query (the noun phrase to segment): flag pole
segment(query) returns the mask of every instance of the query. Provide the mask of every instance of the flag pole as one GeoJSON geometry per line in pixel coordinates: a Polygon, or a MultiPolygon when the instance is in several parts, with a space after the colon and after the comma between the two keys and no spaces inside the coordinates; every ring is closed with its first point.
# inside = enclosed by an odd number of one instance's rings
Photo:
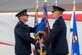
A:
{"type": "MultiPolygon", "coordinates": [[[[45,0],[43,1],[43,7],[44,7],[44,4],[46,6],[47,9],[47,0],[45,0]]],[[[48,18],[47,15],[45,13],[43,13],[44,17],[46,17],[46,20],[48,18]]],[[[40,55],[42,55],[42,47],[40,46],[41,51],[40,51],[40,55]]],[[[44,12],[44,11],[43,12],[44,12]]],[[[43,39],[43,38],[42,39],[43,39]]]]}
{"type": "Polygon", "coordinates": [[[55,1],[56,6],[58,6],[58,1],[56,0],[55,1]]]}
{"type": "MultiPolygon", "coordinates": [[[[47,9],[47,0],[44,0],[43,3],[43,7],[45,5],[47,9]]],[[[42,55],[42,46],[40,46],[41,52],[40,50],[40,55],[42,55]]],[[[45,16],[47,20],[47,17],[43,12],[44,18],[45,16]]],[[[43,39],[43,38],[42,37],[42,39],[43,39]]]]}
{"type": "MultiPolygon", "coordinates": [[[[47,2],[49,1],[45,0],[44,0],[43,5],[44,6],[45,4],[46,8],[47,10],[47,2]]],[[[45,15],[44,13],[44,17],[49,18],[45,15]]]]}
{"type": "MultiPolygon", "coordinates": [[[[73,13],[72,14],[70,27],[70,36],[69,47],[69,54],[67,55],[72,55],[72,43],[73,37],[72,39],[73,35],[73,13]]],[[[74,13],[76,9],[75,3],[76,5],[76,1],[74,0],[73,3],[73,11],[74,13]]]]}
{"type": "Polygon", "coordinates": [[[77,10],[76,9],[76,1],[74,0],[73,3],[73,11],[77,10]]]}
{"type": "Polygon", "coordinates": [[[35,27],[38,23],[38,4],[39,4],[38,0],[36,0],[36,4],[35,13],[35,25],[34,23],[35,27]]]}
{"type": "MultiPolygon", "coordinates": [[[[49,27],[47,26],[50,24],[48,23],[47,25],[46,21],[48,21],[48,17],[47,8],[47,2],[49,1],[45,0],[43,2],[43,16],[47,19],[44,21],[47,27],[46,28],[48,27],[48,28],[51,28],[49,27]],[[45,5],[46,12],[44,11],[44,7],[45,5]]],[[[41,51],[40,50],[40,55],[42,55],[42,49],[44,48],[40,47],[41,51]]],[[[49,31],[48,30],[48,32],[49,32],[49,31]]],[[[42,39],[43,39],[43,38],[42,37],[42,39]]],[[[45,55],[46,55],[46,54],[45,53],[45,55]]]]}
{"type": "Polygon", "coordinates": [[[73,31],[72,44],[72,54],[75,55],[80,55],[79,45],[78,36],[77,28],[76,17],[75,10],[76,12],[76,8],[75,4],[76,6],[76,1],[74,0],[73,5],[73,31]]]}
{"type": "Polygon", "coordinates": [[[45,0],[44,0],[44,4],[46,5],[47,8],[47,2],[49,1],[45,0]]]}
{"type": "MultiPolygon", "coordinates": [[[[34,27],[37,25],[38,25],[38,4],[39,4],[38,0],[36,0],[36,6],[34,12],[35,12],[35,16],[34,27]]],[[[38,54],[37,53],[36,50],[32,50],[34,51],[34,55],[38,54]]],[[[34,35],[35,37],[35,34],[34,35]]],[[[34,49],[35,49],[35,48],[34,47],[34,49]]]]}

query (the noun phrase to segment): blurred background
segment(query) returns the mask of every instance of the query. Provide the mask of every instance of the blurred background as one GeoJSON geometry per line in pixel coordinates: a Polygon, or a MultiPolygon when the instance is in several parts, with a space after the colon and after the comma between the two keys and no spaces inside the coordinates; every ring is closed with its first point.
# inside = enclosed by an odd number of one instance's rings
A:
{"type": "MultiPolygon", "coordinates": [[[[35,11],[34,13],[36,5],[36,0],[0,0],[0,55],[15,55],[14,48],[15,43],[14,32],[14,28],[16,24],[18,21],[18,20],[15,16],[18,12],[24,9],[27,9],[28,10],[28,14],[34,15],[35,11]]],[[[66,24],[67,28],[67,36],[68,44],[70,47],[69,41],[70,43],[70,38],[69,40],[70,34],[70,24],[71,16],[73,9],[73,2],[74,0],[62,0],[57,0],[57,6],[58,6],[62,7],[67,10],[64,12],[64,18],[65,17],[69,19],[65,19],[66,24]],[[66,13],[67,15],[66,17],[65,15],[66,13]]],[[[77,21],[77,25],[78,35],[80,50],[80,54],[82,54],[82,42],[81,44],[82,40],[82,0],[76,0],[74,1],[76,1],[76,11],[77,19],[76,17],[77,21]]],[[[47,8],[48,12],[50,12],[52,11],[52,5],[56,5],[56,0],[47,0],[47,8]]],[[[27,23],[28,25],[34,27],[34,22],[35,18],[34,20],[35,17],[29,16],[29,21],[27,23]]],[[[39,10],[38,8],[39,12],[41,12],[43,11],[43,1],[45,0],[39,0],[39,10]]],[[[49,19],[50,28],[52,28],[52,26],[54,22],[54,20],[50,18],[49,19]]],[[[42,17],[39,17],[38,22],[40,22],[42,17]]],[[[30,35],[34,38],[33,36],[35,35],[33,33],[30,35]]],[[[32,48],[35,48],[33,46],[32,44],[32,48]]],[[[48,13],[50,14],[52,13],[48,13]]],[[[33,55],[33,53],[31,54],[33,55]]]]}

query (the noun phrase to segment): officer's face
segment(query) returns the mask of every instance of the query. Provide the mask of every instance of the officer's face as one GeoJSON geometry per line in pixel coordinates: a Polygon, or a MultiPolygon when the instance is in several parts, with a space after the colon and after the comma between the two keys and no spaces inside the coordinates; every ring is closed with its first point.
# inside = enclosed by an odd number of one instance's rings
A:
{"type": "Polygon", "coordinates": [[[23,16],[23,19],[26,21],[28,21],[28,16],[24,15],[26,16],[23,16]]]}
{"type": "Polygon", "coordinates": [[[27,15],[23,15],[22,17],[21,15],[21,19],[24,21],[28,21],[28,16],[27,15]]]}
{"type": "Polygon", "coordinates": [[[54,11],[52,14],[53,18],[56,19],[59,17],[59,11],[54,11]]]}

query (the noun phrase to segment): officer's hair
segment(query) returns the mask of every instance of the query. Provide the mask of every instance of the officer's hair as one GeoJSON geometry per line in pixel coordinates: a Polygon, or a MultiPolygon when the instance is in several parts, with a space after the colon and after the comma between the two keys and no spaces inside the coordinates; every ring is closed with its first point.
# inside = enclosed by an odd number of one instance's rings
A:
{"type": "Polygon", "coordinates": [[[20,19],[20,17],[16,17],[18,18],[19,21],[20,19]]]}

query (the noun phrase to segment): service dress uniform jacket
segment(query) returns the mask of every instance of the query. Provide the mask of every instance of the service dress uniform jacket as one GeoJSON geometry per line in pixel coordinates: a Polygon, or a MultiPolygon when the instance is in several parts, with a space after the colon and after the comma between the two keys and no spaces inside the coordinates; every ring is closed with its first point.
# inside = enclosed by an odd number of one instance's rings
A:
{"type": "Polygon", "coordinates": [[[68,51],[68,46],[66,38],[66,25],[61,15],[55,22],[53,25],[53,27],[49,37],[45,42],[44,40],[44,45],[48,46],[51,42],[51,53],[48,54],[51,55],[67,55],[68,51]]]}
{"type": "Polygon", "coordinates": [[[31,43],[34,44],[36,43],[36,40],[30,37],[30,32],[34,32],[36,28],[32,28],[25,24],[21,21],[19,21],[15,27],[14,31],[15,35],[15,54],[18,55],[30,55],[31,53],[31,43]]]}

